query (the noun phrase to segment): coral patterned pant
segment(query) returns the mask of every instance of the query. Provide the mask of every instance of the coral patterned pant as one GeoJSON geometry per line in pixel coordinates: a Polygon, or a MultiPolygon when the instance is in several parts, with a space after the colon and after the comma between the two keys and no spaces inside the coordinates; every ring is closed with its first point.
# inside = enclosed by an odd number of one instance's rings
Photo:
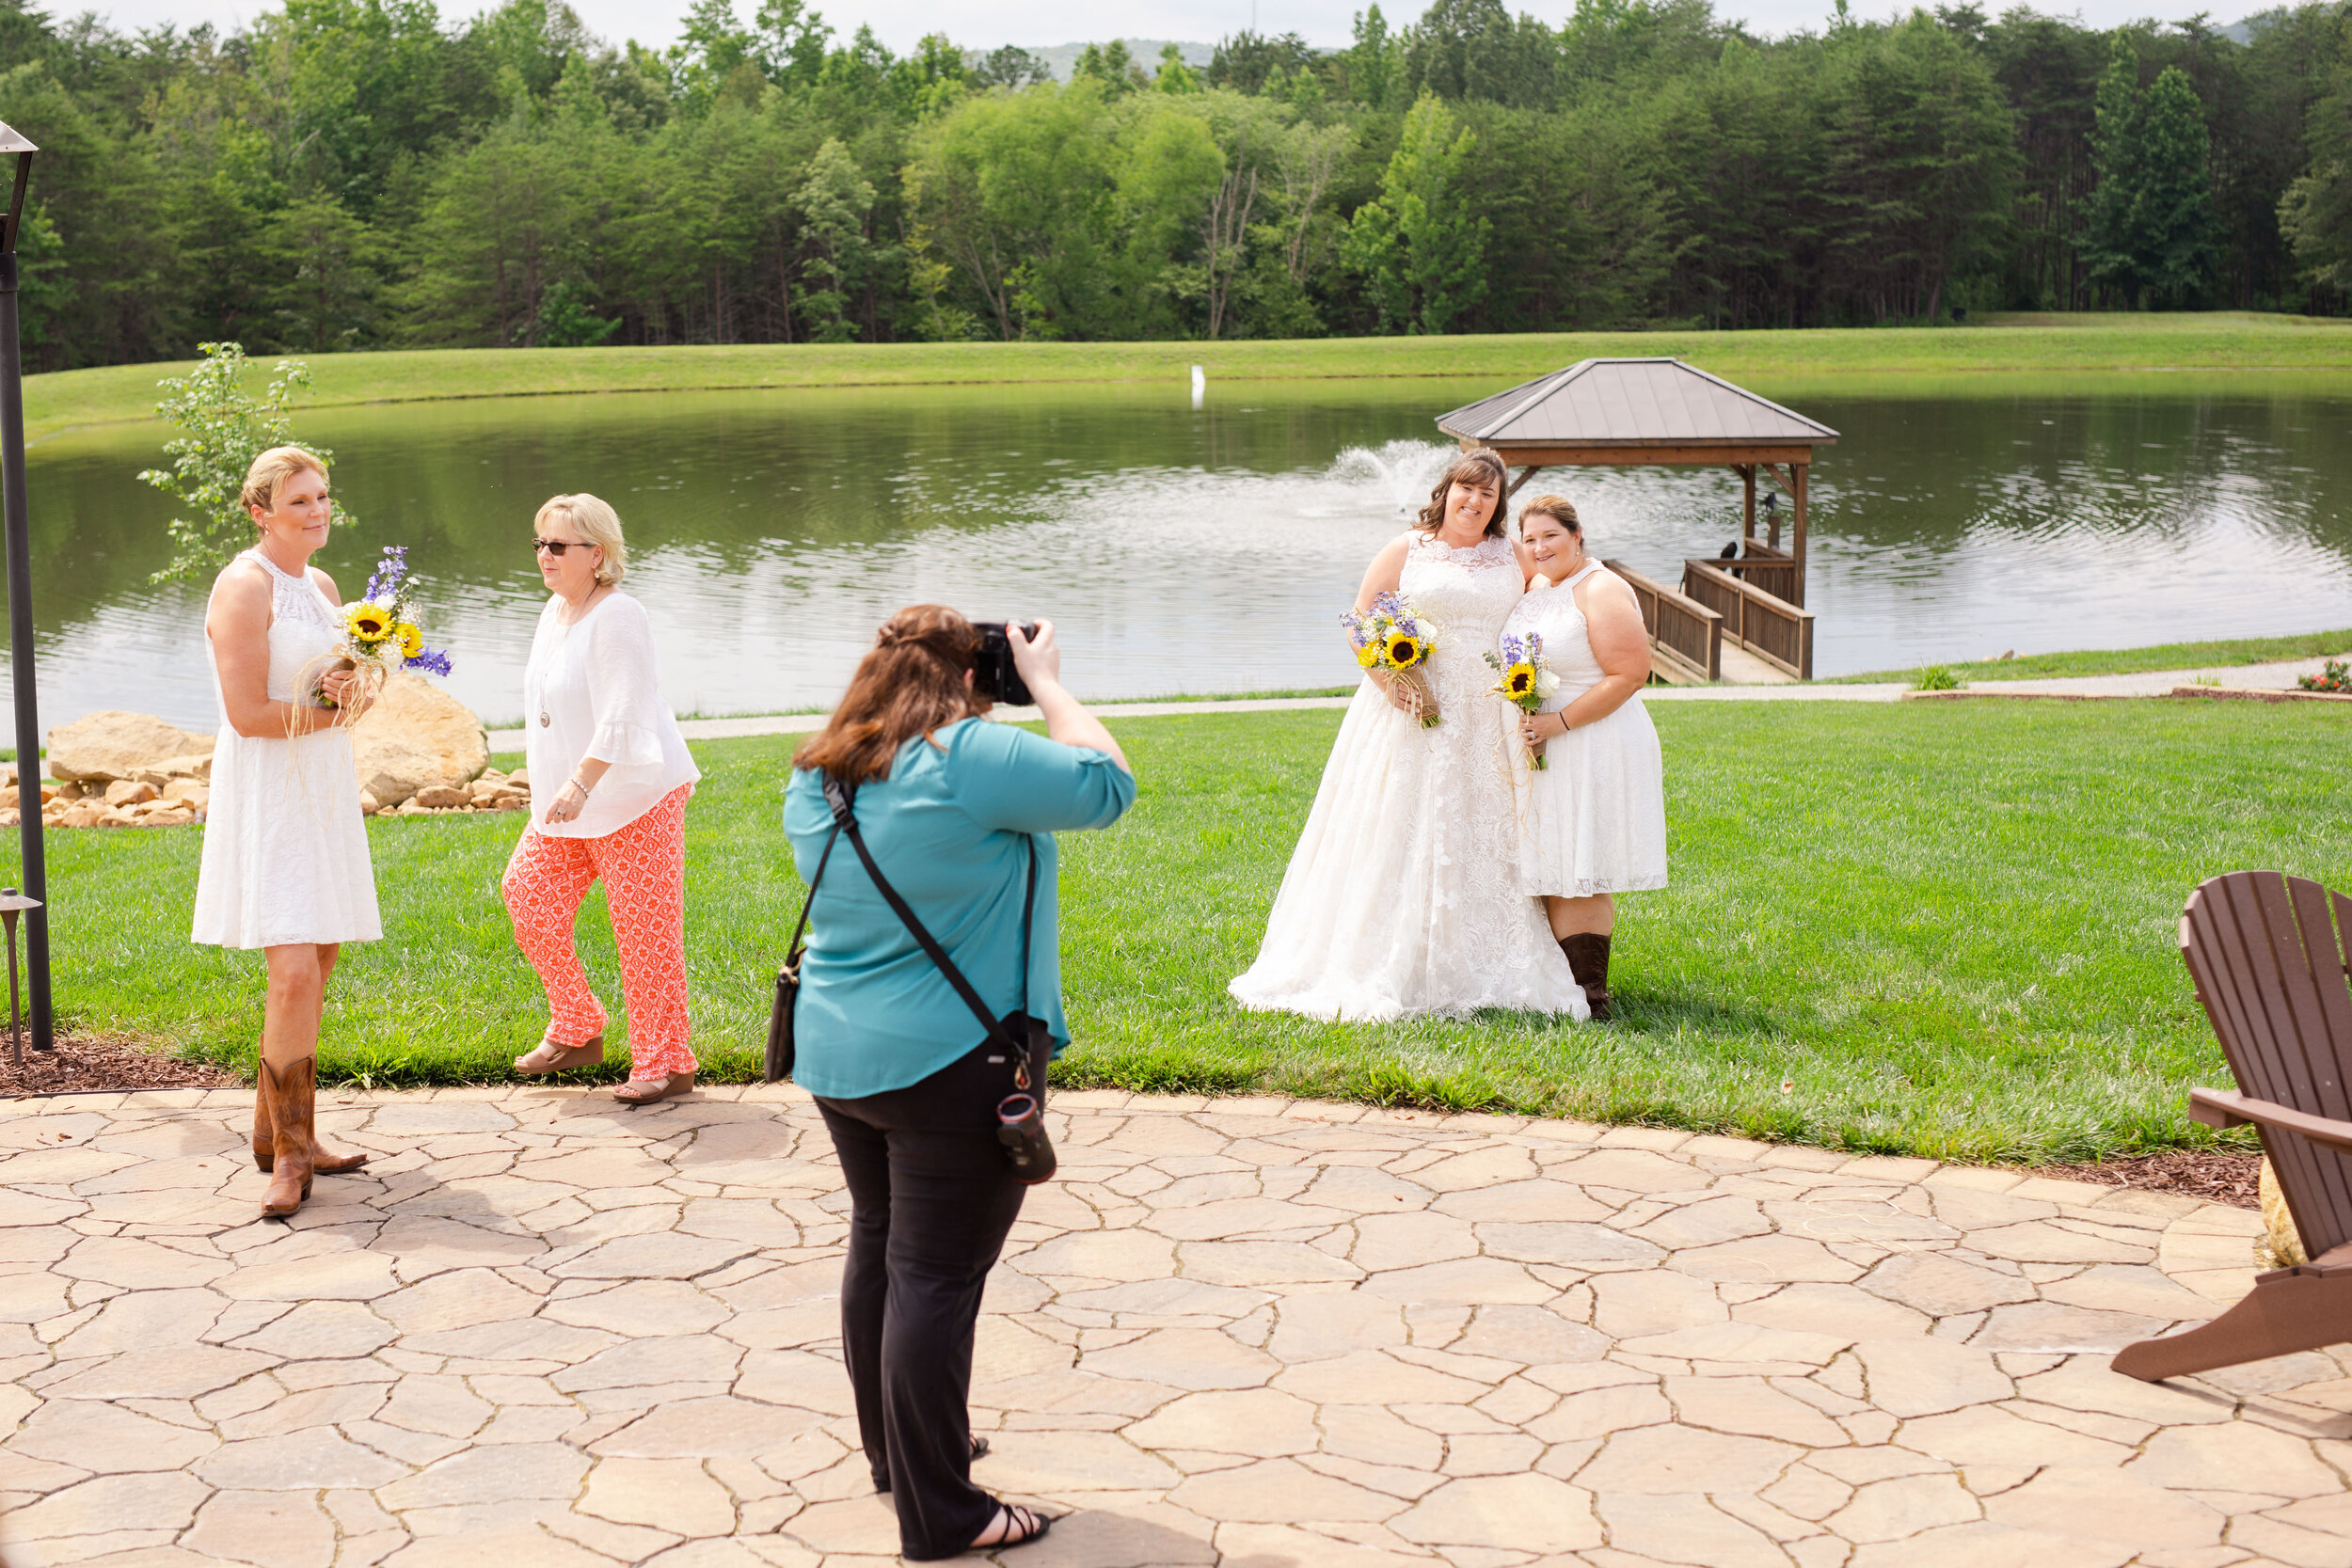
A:
{"type": "Polygon", "coordinates": [[[675,789],[635,820],[609,834],[595,838],[556,837],[527,827],[503,875],[502,890],[518,944],[533,965],[548,997],[552,1019],[547,1037],[559,1044],[578,1045],[601,1034],[608,1021],[574,948],[574,918],[592,883],[603,878],[622,971],[633,1077],[648,1078],[692,1070],[683,938],[683,816],[691,784],[675,789]]]}

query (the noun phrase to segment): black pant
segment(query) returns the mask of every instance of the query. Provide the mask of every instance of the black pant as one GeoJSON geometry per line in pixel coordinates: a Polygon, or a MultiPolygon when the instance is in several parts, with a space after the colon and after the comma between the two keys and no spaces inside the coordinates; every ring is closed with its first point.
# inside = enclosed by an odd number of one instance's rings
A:
{"type": "Polygon", "coordinates": [[[995,1136],[995,1105],[1011,1089],[1010,1068],[986,1044],[914,1085],[855,1100],[818,1100],[853,1201],[842,1291],[843,1338],[862,1438],[878,1486],[889,1485],[900,1524],[903,1555],[918,1560],[956,1557],[991,1523],[996,1504],[970,1481],[968,1399],[976,1323],[985,1279],[1020,1209],[1025,1188],[1014,1180],[995,1136]]]}

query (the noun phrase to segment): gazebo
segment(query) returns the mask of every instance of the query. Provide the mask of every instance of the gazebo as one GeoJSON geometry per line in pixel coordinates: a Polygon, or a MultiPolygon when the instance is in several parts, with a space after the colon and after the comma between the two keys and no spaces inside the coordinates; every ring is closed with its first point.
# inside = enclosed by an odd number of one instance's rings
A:
{"type": "Polygon", "coordinates": [[[1654,640],[1684,679],[1721,679],[1723,640],[1729,639],[1785,677],[1810,678],[1812,659],[1811,614],[1804,610],[1808,473],[1815,448],[1836,443],[1838,432],[1673,357],[1590,358],[1438,417],[1437,424],[1465,450],[1490,449],[1521,470],[1511,485],[1513,493],[1542,468],[1576,466],[1726,466],[1743,479],[1741,540],[1736,555],[1686,560],[1680,590],[1668,589],[1612,561],[1610,567],[1635,583],[1654,640]],[[1790,498],[1789,546],[1782,548],[1780,516],[1767,491],[1765,540],[1756,536],[1758,475],[1790,498]]]}

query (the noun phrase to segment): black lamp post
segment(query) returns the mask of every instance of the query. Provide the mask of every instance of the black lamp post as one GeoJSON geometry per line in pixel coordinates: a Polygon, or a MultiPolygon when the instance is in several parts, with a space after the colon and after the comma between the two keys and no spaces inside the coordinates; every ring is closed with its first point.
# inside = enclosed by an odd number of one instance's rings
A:
{"type": "Polygon", "coordinates": [[[25,476],[25,448],[20,336],[17,244],[35,145],[15,130],[0,123],[0,152],[15,155],[13,188],[0,230],[0,523],[4,523],[16,739],[23,887],[26,899],[41,901],[24,910],[32,1045],[39,1051],[54,1044],[46,902],[45,850],[40,785],[41,770],[25,476]]]}

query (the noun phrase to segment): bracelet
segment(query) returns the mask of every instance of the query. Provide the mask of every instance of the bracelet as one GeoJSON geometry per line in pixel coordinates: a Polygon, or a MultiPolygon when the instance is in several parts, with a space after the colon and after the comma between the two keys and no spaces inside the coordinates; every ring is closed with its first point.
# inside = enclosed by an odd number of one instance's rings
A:
{"type": "Polygon", "coordinates": [[[593,788],[580,780],[576,775],[568,778],[563,787],[566,789],[577,789],[583,800],[593,794],[593,788]]]}

